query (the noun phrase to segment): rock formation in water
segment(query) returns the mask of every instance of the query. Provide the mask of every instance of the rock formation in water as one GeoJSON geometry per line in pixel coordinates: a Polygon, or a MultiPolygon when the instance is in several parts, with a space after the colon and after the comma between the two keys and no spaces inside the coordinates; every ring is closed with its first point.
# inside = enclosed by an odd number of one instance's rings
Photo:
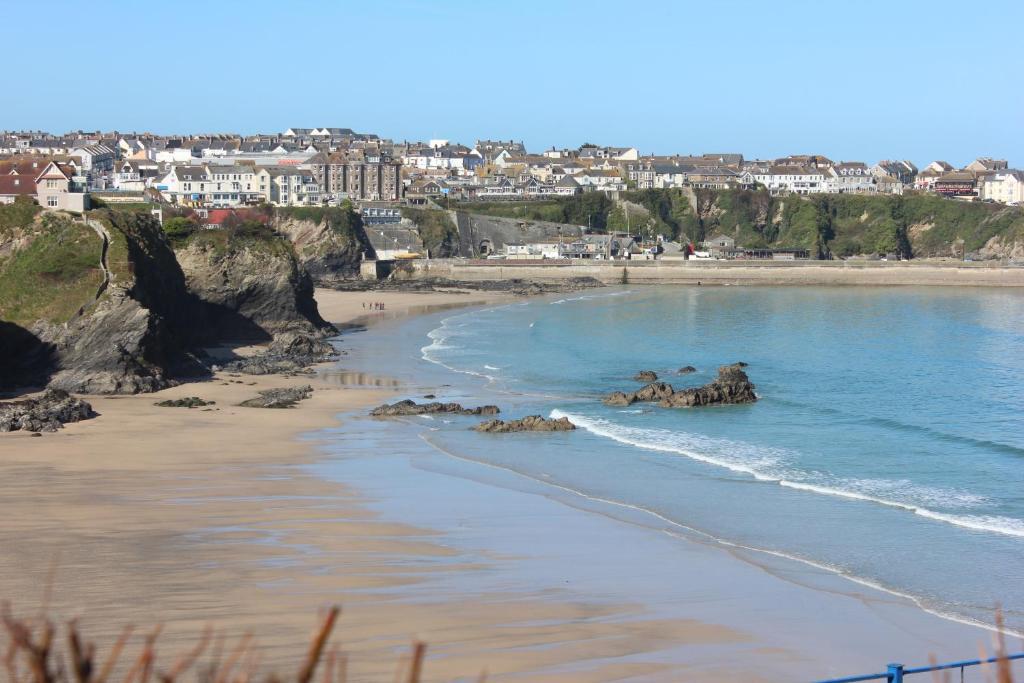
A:
{"type": "Polygon", "coordinates": [[[690,407],[711,405],[752,403],[757,400],[755,388],[742,368],[743,364],[738,363],[730,365],[721,366],[718,371],[718,377],[712,382],[701,387],[687,389],[675,392],[661,400],[658,405],[662,407],[690,407]]]}
{"type": "Polygon", "coordinates": [[[635,402],[650,402],[659,401],[671,395],[674,390],[672,386],[663,382],[653,382],[634,392],[614,392],[606,396],[603,401],[606,405],[613,406],[628,406],[635,402]]]}
{"type": "Polygon", "coordinates": [[[479,415],[494,415],[500,413],[498,406],[488,405],[471,408],[464,408],[461,404],[452,402],[448,403],[434,402],[422,404],[418,404],[411,400],[405,400],[390,404],[386,404],[379,406],[371,411],[370,415],[380,417],[425,415],[436,414],[479,415]]]}
{"type": "Polygon", "coordinates": [[[603,402],[607,406],[621,407],[628,406],[636,402],[657,402],[660,407],[688,407],[719,404],[732,404],[753,402],[757,400],[753,385],[746,374],[742,369],[747,363],[738,362],[733,364],[719,367],[718,376],[712,383],[699,387],[676,391],[671,385],[661,382],[654,382],[634,392],[613,392],[604,397],[603,402]]]}
{"type": "Polygon", "coordinates": [[[641,370],[634,376],[634,380],[639,382],[650,383],[655,382],[659,379],[657,375],[654,371],[648,370],[641,370]]]}
{"type": "Polygon", "coordinates": [[[61,389],[49,389],[41,397],[0,403],[0,432],[7,432],[19,430],[34,432],[54,432],[61,428],[65,423],[76,422],[94,417],[96,414],[89,403],[74,397],[61,389]]]}
{"type": "Polygon", "coordinates": [[[575,430],[576,426],[566,417],[557,418],[545,418],[539,415],[534,415],[508,421],[504,421],[496,419],[483,422],[475,427],[475,431],[487,433],[538,432],[558,432],[575,430]]]}
{"type": "Polygon", "coordinates": [[[677,371],[677,374],[682,375],[695,373],[698,370],[694,366],[688,365],[681,368],[677,371]]]}

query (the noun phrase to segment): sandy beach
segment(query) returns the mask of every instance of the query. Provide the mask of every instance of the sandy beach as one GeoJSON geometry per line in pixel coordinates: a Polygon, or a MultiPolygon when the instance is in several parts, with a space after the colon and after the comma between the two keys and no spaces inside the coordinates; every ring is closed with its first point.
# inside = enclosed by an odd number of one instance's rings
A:
{"type": "MultiPolygon", "coordinates": [[[[973,655],[988,633],[926,614],[907,601],[800,566],[681,538],[573,500],[557,500],[518,481],[475,481],[473,471],[454,471],[441,454],[413,462],[399,437],[386,452],[369,452],[351,420],[335,416],[410,395],[386,375],[344,376],[345,357],[323,378],[227,375],[146,395],[89,398],[100,417],[36,439],[17,432],[0,437],[0,593],[20,613],[38,611],[52,566],[55,578],[49,610],[60,621],[79,616],[85,632],[105,645],[129,622],[143,630],[162,623],[161,651],[171,655],[186,648],[207,622],[233,637],[253,634],[262,663],[281,672],[300,659],[319,608],[340,603],[344,611],[335,636],[349,656],[350,680],[391,681],[413,638],[429,643],[424,680],[474,679],[485,670],[490,680],[573,681],[648,680],[791,680],[798,671],[837,675],[898,653],[973,655]],[[291,410],[248,409],[236,405],[263,388],[310,383],[313,397],[291,410]],[[160,408],[154,401],[195,395],[217,403],[210,409],[160,408]],[[319,476],[327,439],[339,459],[332,476],[319,476]]],[[[317,291],[322,316],[354,334],[362,326],[386,325],[398,329],[404,315],[504,300],[505,295],[470,293],[341,292],[317,291]],[[382,312],[364,307],[382,301],[382,312]]]]}

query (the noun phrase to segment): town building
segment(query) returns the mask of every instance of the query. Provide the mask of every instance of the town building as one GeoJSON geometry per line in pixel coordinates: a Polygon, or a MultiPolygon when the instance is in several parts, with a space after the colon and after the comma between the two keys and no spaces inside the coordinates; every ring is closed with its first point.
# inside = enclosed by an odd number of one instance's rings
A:
{"type": "Polygon", "coordinates": [[[934,182],[932,189],[937,193],[944,196],[951,197],[971,198],[977,196],[976,176],[973,172],[967,171],[951,171],[938,177],[934,182]]]}
{"type": "Polygon", "coordinates": [[[90,208],[89,197],[85,187],[80,183],[75,181],[75,169],[69,165],[50,162],[35,179],[36,199],[39,205],[46,209],[68,211],[82,213],[90,208]]]}
{"type": "Polygon", "coordinates": [[[997,171],[984,177],[981,181],[979,195],[981,199],[1012,205],[1024,205],[1024,171],[1007,169],[997,171]]]}
{"type": "Polygon", "coordinates": [[[351,149],[335,152],[329,155],[317,155],[305,162],[322,187],[326,198],[336,201],[347,198],[355,200],[378,201],[398,201],[402,197],[401,162],[396,161],[388,152],[375,148],[351,149]]]}
{"type": "Polygon", "coordinates": [[[815,167],[791,166],[771,166],[766,171],[751,172],[754,181],[764,186],[772,195],[795,194],[803,195],[825,192],[825,176],[823,171],[815,167]]]}
{"type": "Polygon", "coordinates": [[[864,162],[840,162],[830,167],[826,170],[824,191],[830,193],[847,193],[860,194],[876,192],[874,177],[864,162]]]}

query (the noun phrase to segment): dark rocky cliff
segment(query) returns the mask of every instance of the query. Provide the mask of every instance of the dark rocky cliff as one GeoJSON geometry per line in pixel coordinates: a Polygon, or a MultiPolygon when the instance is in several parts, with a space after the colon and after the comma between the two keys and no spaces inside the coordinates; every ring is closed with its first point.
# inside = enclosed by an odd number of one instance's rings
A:
{"type": "Polygon", "coordinates": [[[299,333],[320,336],[334,330],[317,312],[311,277],[299,264],[290,242],[270,231],[249,229],[201,231],[173,249],[158,222],[146,213],[104,210],[89,212],[85,218],[56,213],[41,213],[38,207],[20,203],[0,208],[0,389],[49,386],[79,393],[134,393],[158,390],[183,377],[201,375],[208,371],[193,355],[202,345],[228,339],[263,341],[278,336],[299,333]]]}
{"type": "Polygon", "coordinates": [[[317,284],[330,284],[339,280],[350,279],[358,276],[363,254],[372,251],[359,215],[350,205],[339,207],[322,208],[314,207],[275,209],[274,228],[292,244],[298,262],[317,284]]]}
{"type": "Polygon", "coordinates": [[[3,231],[0,254],[0,317],[5,319],[0,347],[10,346],[18,351],[0,382],[8,386],[19,384],[44,384],[79,393],[134,393],[167,387],[173,375],[201,372],[201,368],[188,353],[187,321],[193,305],[185,286],[185,279],[157,223],[147,215],[97,210],[81,221],[62,214],[33,215],[31,220],[8,221],[3,231]]]}
{"type": "Polygon", "coordinates": [[[313,279],[302,266],[288,241],[271,233],[234,234],[230,231],[218,230],[199,233],[175,251],[190,291],[201,303],[201,318],[207,341],[218,339],[265,341],[284,333],[322,334],[334,330],[319,314],[314,297],[313,279]]]}

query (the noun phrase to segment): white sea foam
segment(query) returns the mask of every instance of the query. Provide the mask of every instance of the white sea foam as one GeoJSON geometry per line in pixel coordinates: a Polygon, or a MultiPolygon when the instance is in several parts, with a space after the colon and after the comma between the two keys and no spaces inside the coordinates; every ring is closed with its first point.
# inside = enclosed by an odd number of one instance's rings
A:
{"type": "Polygon", "coordinates": [[[550,305],[560,305],[571,302],[582,301],[604,298],[608,298],[626,295],[632,293],[632,290],[618,290],[620,291],[606,292],[598,294],[587,294],[574,297],[569,297],[550,302],[550,305]]]}
{"type": "Polygon", "coordinates": [[[501,368],[490,365],[485,364],[483,367],[486,369],[494,371],[500,370],[501,368]]]}
{"type": "Polygon", "coordinates": [[[658,429],[640,429],[617,424],[598,418],[569,413],[556,409],[551,412],[550,417],[567,417],[579,427],[593,434],[642,449],[679,454],[694,460],[721,467],[750,476],[759,481],[816,494],[866,502],[903,510],[928,519],[973,530],[1024,538],[1024,520],[996,515],[967,515],[936,511],[921,504],[920,499],[948,508],[971,508],[987,502],[984,497],[962,491],[910,485],[901,480],[837,479],[822,483],[806,481],[812,474],[780,468],[787,456],[783,452],[725,440],[710,439],[703,436],[658,429]],[[894,499],[896,495],[906,496],[903,500],[894,499]]]}

